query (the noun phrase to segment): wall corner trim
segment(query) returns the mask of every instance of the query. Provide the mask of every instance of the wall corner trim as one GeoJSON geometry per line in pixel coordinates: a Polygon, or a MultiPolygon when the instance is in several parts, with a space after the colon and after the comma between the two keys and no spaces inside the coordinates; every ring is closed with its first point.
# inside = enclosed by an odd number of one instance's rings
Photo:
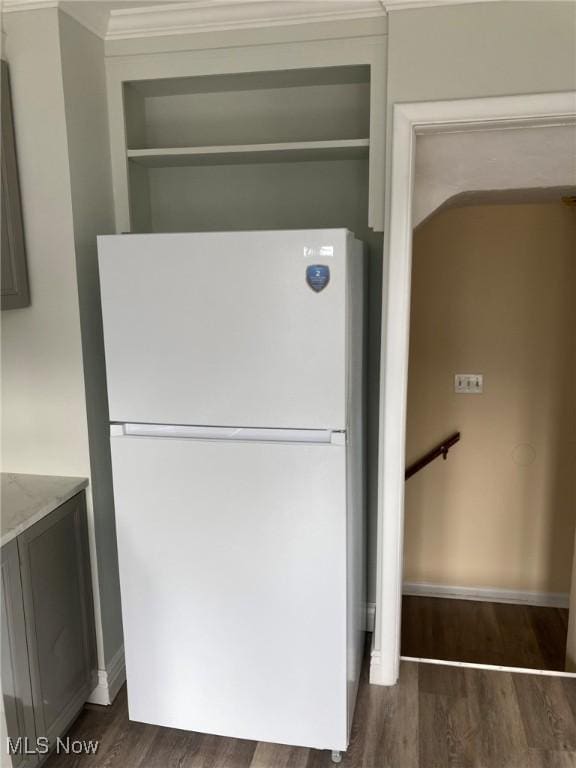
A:
{"type": "Polygon", "coordinates": [[[122,645],[114,655],[107,665],[105,670],[98,670],[98,683],[96,687],[92,692],[88,700],[89,703],[106,706],[112,704],[118,692],[126,680],[124,646],[122,645]]]}

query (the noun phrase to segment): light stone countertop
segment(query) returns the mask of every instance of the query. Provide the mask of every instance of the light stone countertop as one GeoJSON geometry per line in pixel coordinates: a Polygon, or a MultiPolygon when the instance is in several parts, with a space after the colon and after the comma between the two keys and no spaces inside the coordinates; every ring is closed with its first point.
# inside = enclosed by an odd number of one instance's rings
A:
{"type": "Polygon", "coordinates": [[[1,489],[1,531],[0,546],[4,545],[89,485],[87,478],[7,473],[1,473],[0,477],[1,489]]]}

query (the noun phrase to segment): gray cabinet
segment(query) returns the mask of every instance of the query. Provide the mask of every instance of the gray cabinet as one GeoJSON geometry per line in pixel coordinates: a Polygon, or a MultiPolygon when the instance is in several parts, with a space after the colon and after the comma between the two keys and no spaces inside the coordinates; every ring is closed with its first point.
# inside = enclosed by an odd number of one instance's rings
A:
{"type": "MultiPolygon", "coordinates": [[[[13,540],[3,547],[1,551],[2,592],[1,611],[1,643],[2,685],[7,732],[12,739],[22,738],[25,744],[34,745],[36,734],[33,710],[25,627],[22,590],[17,540],[13,540]]],[[[21,751],[13,755],[13,768],[24,768],[38,763],[38,757],[34,755],[26,757],[21,751]]]]}
{"type": "MultiPolygon", "coordinates": [[[[51,744],[62,735],[81,709],[97,682],[96,652],[86,516],[85,496],[82,491],[21,534],[2,549],[4,590],[3,609],[6,613],[6,632],[13,640],[10,651],[2,655],[2,682],[9,737],[28,736],[31,743],[34,738],[47,737],[51,744]]],[[[20,767],[29,763],[17,763],[17,757],[13,765],[20,767]]]]}
{"type": "Polygon", "coordinates": [[[9,78],[7,63],[2,59],[1,63],[0,112],[1,154],[1,202],[0,221],[1,303],[1,309],[13,309],[27,307],[30,303],[20,194],[9,78]]]}

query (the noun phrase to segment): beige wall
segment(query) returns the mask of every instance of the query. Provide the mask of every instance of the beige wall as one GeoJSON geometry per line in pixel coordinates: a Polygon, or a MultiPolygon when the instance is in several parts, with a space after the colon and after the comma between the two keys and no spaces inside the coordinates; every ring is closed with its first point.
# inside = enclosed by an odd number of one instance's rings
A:
{"type": "Polygon", "coordinates": [[[407,464],[414,460],[455,429],[462,432],[462,442],[453,449],[447,462],[438,460],[406,483],[405,580],[451,585],[551,592],[569,592],[576,511],[576,211],[558,203],[544,205],[510,205],[455,208],[440,212],[415,232],[407,432],[407,464]],[[453,394],[454,373],[483,373],[485,393],[477,396],[453,394]]]}

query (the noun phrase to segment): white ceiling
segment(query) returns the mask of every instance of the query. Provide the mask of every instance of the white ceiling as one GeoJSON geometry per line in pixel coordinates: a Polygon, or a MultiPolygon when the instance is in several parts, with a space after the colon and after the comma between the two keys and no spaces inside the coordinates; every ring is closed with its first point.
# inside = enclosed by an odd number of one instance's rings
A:
{"type": "Polygon", "coordinates": [[[450,202],[457,204],[492,200],[501,202],[524,199],[551,199],[576,188],[576,125],[558,125],[546,127],[431,133],[418,136],[416,143],[415,185],[413,214],[414,226],[418,225],[440,207],[450,202]]]}

